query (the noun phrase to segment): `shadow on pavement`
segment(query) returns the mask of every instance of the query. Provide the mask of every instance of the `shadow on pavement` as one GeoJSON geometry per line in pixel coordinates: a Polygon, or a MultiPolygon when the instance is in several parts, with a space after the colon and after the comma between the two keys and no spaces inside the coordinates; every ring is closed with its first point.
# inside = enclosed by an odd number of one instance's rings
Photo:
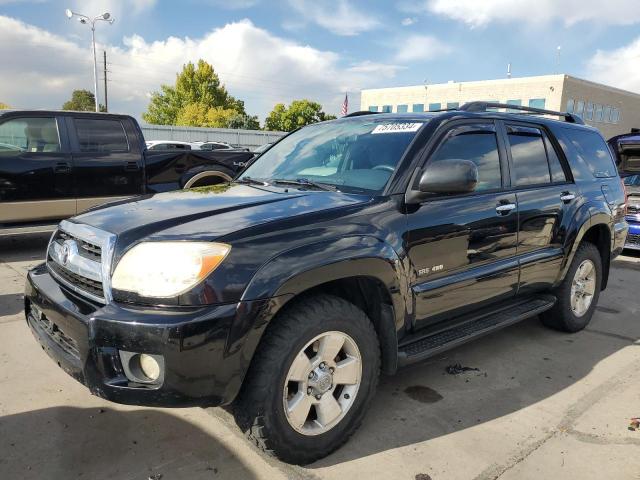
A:
{"type": "Polygon", "coordinates": [[[256,476],[220,442],[196,426],[168,413],[157,410],[116,411],[112,409],[56,407],[0,417],[0,479],[8,480],[46,479],[50,480],[75,478],[131,480],[164,479],[211,479],[215,478],[252,479],[256,476]]]}
{"type": "Polygon", "coordinates": [[[17,294],[0,294],[0,317],[13,315],[22,312],[24,306],[24,302],[23,293],[17,294]]]}
{"type": "Polygon", "coordinates": [[[39,234],[29,234],[4,237],[0,236],[0,262],[11,262],[32,261],[36,262],[40,260],[44,261],[46,250],[51,233],[43,233],[39,234]]]}

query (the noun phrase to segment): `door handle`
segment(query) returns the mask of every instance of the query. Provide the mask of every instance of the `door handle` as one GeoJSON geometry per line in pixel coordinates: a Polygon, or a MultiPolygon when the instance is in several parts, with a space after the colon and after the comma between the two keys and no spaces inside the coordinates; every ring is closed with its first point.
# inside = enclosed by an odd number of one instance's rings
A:
{"type": "Polygon", "coordinates": [[[500,215],[507,215],[513,210],[516,208],[516,204],[510,203],[508,204],[502,204],[497,206],[496,208],[496,212],[500,215]]]}
{"type": "Polygon", "coordinates": [[[560,197],[561,201],[565,202],[563,203],[568,203],[573,200],[575,199],[575,195],[569,192],[563,192],[560,197]]]}
{"type": "Polygon", "coordinates": [[[63,162],[57,162],[54,168],[54,172],[57,173],[69,173],[71,169],[71,167],[69,163],[63,162]]]}

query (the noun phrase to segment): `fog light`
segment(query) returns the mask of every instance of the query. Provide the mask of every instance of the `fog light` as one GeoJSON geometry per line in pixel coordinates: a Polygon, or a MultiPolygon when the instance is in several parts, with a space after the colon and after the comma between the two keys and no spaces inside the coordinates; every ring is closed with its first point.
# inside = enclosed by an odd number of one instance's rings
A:
{"type": "Polygon", "coordinates": [[[141,354],[139,357],[140,368],[143,374],[151,380],[155,381],[159,378],[161,370],[159,364],[154,357],[146,354],[141,354]]]}

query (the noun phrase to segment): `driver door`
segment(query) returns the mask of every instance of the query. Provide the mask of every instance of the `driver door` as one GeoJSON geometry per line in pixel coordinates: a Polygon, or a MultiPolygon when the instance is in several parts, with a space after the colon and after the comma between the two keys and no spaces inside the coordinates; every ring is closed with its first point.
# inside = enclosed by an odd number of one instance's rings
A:
{"type": "Polygon", "coordinates": [[[421,328],[446,319],[452,318],[515,295],[517,290],[519,269],[516,255],[518,224],[518,213],[515,193],[506,191],[510,183],[504,145],[493,121],[463,122],[447,130],[427,162],[443,162],[462,159],[474,162],[478,170],[478,181],[475,191],[469,194],[447,195],[433,194],[408,211],[408,254],[412,267],[412,289],[415,301],[416,328],[421,328]]]}

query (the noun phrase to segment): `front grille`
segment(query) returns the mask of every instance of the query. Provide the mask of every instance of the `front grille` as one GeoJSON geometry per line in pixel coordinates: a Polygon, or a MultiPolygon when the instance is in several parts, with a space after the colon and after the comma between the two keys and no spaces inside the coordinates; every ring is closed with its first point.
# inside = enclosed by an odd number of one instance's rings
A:
{"type": "Polygon", "coordinates": [[[104,245],[108,245],[109,234],[85,225],[81,225],[63,221],[59,229],[54,233],[48,249],[47,262],[49,270],[57,281],[69,289],[94,301],[101,303],[106,303],[105,289],[103,279],[103,251],[104,245]]]}
{"type": "Polygon", "coordinates": [[[65,280],[70,283],[76,286],[82,290],[90,293],[95,296],[103,298],[104,294],[102,282],[93,280],[74,273],[63,268],[55,263],[50,263],[49,266],[52,270],[65,280]]]}
{"type": "Polygon", "coordinates": [[[635,234],[629,233],[626,240],[626,245],[630,245],[640,247],[640,234],[635,234]]]}

